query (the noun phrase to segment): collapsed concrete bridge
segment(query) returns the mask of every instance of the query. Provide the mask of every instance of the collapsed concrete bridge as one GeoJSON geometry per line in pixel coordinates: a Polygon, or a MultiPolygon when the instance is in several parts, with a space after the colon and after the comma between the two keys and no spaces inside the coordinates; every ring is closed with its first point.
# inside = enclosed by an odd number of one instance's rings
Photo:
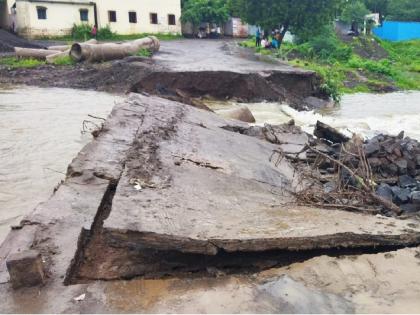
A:
{"type": "Polygon", "coordinates": [[[9,278],[5,262],[14,254],[32,250],[38,251],[43,257],[49,288],[93,280],[127,279],[139,276],[154,277],[190,272],[205,272],[210,267],[268,268],[279,264],[294,253],[318,250],[391,248],[420,245],[420,227],[415,221],[365,215],[338,211],[293,206],[293,194],[302,184],[300,177],[285,159],[276,167],[269,157],[277,146],[232,130],[247,128],[246,124],[225,120],[212,113],[160,98],[132,94],[125,102],[116,106],[98,136],[82,150],[69,166],[67,178],[50,199],[39,206],[12,231],[0,249],[0,282],[7,283],[9,278]]]}

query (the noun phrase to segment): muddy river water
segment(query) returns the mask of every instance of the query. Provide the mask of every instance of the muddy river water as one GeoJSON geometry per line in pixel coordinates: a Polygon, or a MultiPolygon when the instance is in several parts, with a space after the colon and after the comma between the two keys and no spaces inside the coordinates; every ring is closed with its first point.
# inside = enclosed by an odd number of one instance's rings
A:
{"type": "Polygon", "coordinates": [[[111,94],[88,91],[77,91],[69,89],[24,87],[12,89],[5,87],[0,87],[0,242],[2,242],[8,231],[10,225],[18,223],[21,218],[39,203],[46,200],[52,193],[54,188],[63,178],[69,163],[83,146],[91,140],[90,133],[81,134],[83,120],[90,120],[98,123],[102,122],[89,117],[88,114],[106,118],[119,97],[111,94]]]}
{"type": "MultiPolygon", "coordinates": [[[[11,225],[15,224],[39,203],[46,200],[51,194],[55,186],[63,179],[67,166],[81,148],[92,139],[90,134],[81,134],[84,119],[93,120],[88,114],[105,118],[120,96],[90,91],[81,91],[69,89],[23,87],[11,89],[4,87],[0,90],[0,242],[4,239],[11,225]]],[[[396,134],[403,130],[410,136],[420,140],[420,92],[407,92],[382,95],[360,94],[345,96],[339,107],[321,112],[298,112],[287,106],[276,103],[268,103],[248,104],[259,124],[288,122],[292,118],[309,133],[318,119],[346,132],[353,131],[369,137],[381,131],[396,134]]],[[[224,109],[237,105],[213,103],[212,107],[223,115],[224,109]]]]}

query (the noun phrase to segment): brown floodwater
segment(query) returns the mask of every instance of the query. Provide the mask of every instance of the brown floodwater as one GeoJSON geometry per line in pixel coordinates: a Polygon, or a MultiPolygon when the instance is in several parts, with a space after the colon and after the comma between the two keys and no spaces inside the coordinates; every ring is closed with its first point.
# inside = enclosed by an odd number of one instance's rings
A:
{"type": "Polygon", "coordinates": [[[102,121],[89,118],[88,114],[106,118],[110,112],[115,103],[120,97],[115,95],[91,91],[83,91],[70,89],[25,87],[16,88],[0,87],[0,244],[8,233],[10,225],[16,224],[39,203],[46,200],[52,193],[55,186],[63,179],[68,165],[82,147],[92,139],[90,133],[81,134],[82,124],[85,119],[98,123],[102,121]]]}
{"type": "MultiPolygon", "coordinates": [[[[316,111],[299,112],[285,104],[265,102],[261,103],[246,104],[249,108],[255,117],[258,125],[266,123],[275,124],[284,123],[292,119],[307,132],[312,133],[317,120],[319,120],[330,125],[351,136],[352,133],[356,133],[366,137],[372,137],[379,133],[388,133],[396,136],[400,131],[404,130],[408,136],[420,140],[420,92],[400,92],[385,94],[370,94],[362,93],[344,96],[340,104],[335,108],[316,111]]],[[[210,107],[222,115],[230,108],[239,105],[233,102],[208,102],[210,107]]]]}

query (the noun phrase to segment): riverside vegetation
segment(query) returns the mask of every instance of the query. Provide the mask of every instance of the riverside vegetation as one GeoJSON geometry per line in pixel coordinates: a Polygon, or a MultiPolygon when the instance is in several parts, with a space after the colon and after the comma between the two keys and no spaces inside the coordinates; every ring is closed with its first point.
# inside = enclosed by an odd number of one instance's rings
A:
{"type": "Polygon", "coordinates": [[[420,90],[420,40],[394,43],[395,42],[382,41],[377,38],[369,36],[354,37],[337,35],[333,30],[327,30],[322,33],[304,42],[297,41],[296,43],[284,42],[280,50],[275,49],[255,48],[255,39],[250,39],[241,43],[241,47],[254,47],[257,53],[288,61],[292,65],[316,71],[324,80],[323,89],[337,101],[343,93],[369,92],[385,92],[397,90],[420,90]]]}

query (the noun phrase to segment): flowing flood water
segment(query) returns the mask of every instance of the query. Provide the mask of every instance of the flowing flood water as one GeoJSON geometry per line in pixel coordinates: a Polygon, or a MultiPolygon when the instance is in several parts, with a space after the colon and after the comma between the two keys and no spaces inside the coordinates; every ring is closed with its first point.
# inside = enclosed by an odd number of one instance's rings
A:
{"type": "Polygon", "coordinates": [[[10,89],[3,87],[0,91],[0,244],[8,233],[10,225],[18,223],[24,215],[31,211],[39,203],[49,198],[54,188],[64,177],[68,165],[85,144],[89,142],[92,137],[89,133],[81,134],[83,120],[90,120],[100,124],[102,120],[95,120],[87,114],[106,118],[119,97],[111,94],[88,91],[82,91],[69,89],[22,87],[10,89]]]}
{"type": "MultiPolygon", "coordinates": [[[[290,119],[294,119],[296,124],[300,126],[307,132],[312,133],[317,120],[319,120],[336,128],[349,135],[356,133],[366,137],[371,137],[379,133],[385,133],[396,135],[401,131],[404,130],[407,136],[420,140],[420,92],[397,92],[399,93],[381,94],[367,94],[363,93],[351,95],[345,95],[342,100],[340,105],[332,109],[325,109],[318,111],[299,112],[286,105],[275,103],[264,103],[246,104],[250,109],[259,125],[266,123],[275,124],[288,122],[290,119]]],[[[226,109],[237,105],[233,103],[224,104],[216,103],[209,104],[214,110],[222,115],[226,109]]]]}
{"type": "MultiPolygon", "coordinates": [[[[67,89],[48,88],[20,87],[12,89],[0,88],[0,243],[9,231],[10,225],[16,224],[39,203],[48,199],[56,185],[63,179],[68,165],[84,145],[92,139],[89,133],[81,134],[83,120],[93,120],[88,114],[106,118],[114,105],[121,97],[105,93],[67,89]]],[[[420,92],[410,92],[380,95],[368,94],[349,95],[344,97],[339,107],[318,112],[297,112],[288,106],[275,103],[267,103],[247,104],[259,124],[269,123],[273,124],[286,122],[292,119],[310,133],[318,119],[348,133],[350,131],[359,133],[365,136],[372,136],[380,132],[396,134],[405,129],[407,135],[420,140],[420,92]]],[[[236,105],[232,103],[212,103],[211,107],[222,115],[224,110],[236,105]]]]}

